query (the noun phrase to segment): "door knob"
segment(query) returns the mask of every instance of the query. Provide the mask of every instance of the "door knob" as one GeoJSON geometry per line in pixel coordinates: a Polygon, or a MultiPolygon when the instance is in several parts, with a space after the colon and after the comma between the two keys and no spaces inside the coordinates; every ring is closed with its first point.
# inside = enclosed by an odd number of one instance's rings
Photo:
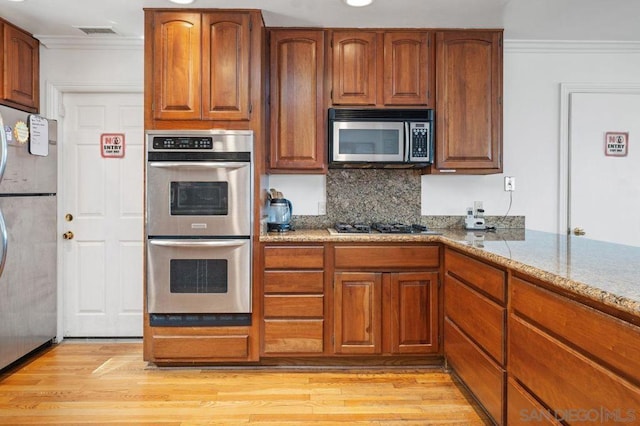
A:
{"type": "Polygon", "coordinates": [[[70,240],[74,238],[74,235],[72,231],[68,231],[63,234],[63,239],[68,240],[70,240]]]}
{"type": "Polygon", "coordinates": [[[581,236],[586,234],[586,233],[583,228],[577,227],[573,229],[573,234],[577,236],[581,236]]]}

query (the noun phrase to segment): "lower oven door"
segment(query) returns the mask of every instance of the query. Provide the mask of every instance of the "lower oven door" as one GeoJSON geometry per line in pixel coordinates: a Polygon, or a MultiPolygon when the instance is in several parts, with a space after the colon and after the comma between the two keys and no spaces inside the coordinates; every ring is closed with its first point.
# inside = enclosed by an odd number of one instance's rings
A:
{"type": "Polygon", "coordinates": [[[148,272],[147,289],[148,313],[180,314],[185,313],[251,313],[251,239],[225,239],[213,240],[191,239],[148,239],[148,272]]]}

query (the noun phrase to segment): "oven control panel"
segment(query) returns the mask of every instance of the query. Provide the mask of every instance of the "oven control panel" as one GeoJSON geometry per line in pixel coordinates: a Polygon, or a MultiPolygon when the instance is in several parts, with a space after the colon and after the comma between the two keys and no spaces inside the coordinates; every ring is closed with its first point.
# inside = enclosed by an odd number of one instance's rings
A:
{"type": "Polygon", "coordinates": [[[208,136],[183,136],[179,137],[173,136],[157,136],[153,138],[153,149],[164,149],[187,150],[209,150],[213,149],[213,138],[208,136]]]}

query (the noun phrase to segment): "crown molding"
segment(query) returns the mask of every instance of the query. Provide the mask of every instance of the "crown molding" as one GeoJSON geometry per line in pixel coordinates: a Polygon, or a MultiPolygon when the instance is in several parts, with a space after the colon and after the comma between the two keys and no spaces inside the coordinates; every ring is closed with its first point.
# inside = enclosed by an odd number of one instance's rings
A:
{"type": "Polygon", "coordinates": [[[89,37],[85,36],[81,37],[69,36],[42,36],[34,35],[34,37],[40,41],[42,45],[49,49],[64,49],[95,50],[111,50],[115,49],[120,50],[139,50],[143,48],[144,44],[144,40],[137,37],[121,37],[101,36],[89,37]]]}
{"type": "Polygon", "coordinates": [[[511,40],[505,39],[504,44],[504,51],[510,53],[640,53],[640,42],[634,41],[581,41],[559,40],[511,40]]]}

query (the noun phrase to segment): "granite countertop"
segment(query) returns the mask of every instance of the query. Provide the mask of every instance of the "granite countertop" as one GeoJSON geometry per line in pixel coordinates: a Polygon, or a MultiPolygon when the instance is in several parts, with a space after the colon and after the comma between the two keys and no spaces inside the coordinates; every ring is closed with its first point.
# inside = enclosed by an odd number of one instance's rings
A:
{"type": "Polygon", "coordinates": [[[304,229],[286,233],[269,233],[258,238],[262,242],[440,242],[501,265],[530,275],[572,292],[640,317],[640,247],[636,247],[597,241],[586,238],[521,229],[500,229],[494,232],[447,229],[434,230],[438,235],[335,234],[326,229],[304,229]]]}

